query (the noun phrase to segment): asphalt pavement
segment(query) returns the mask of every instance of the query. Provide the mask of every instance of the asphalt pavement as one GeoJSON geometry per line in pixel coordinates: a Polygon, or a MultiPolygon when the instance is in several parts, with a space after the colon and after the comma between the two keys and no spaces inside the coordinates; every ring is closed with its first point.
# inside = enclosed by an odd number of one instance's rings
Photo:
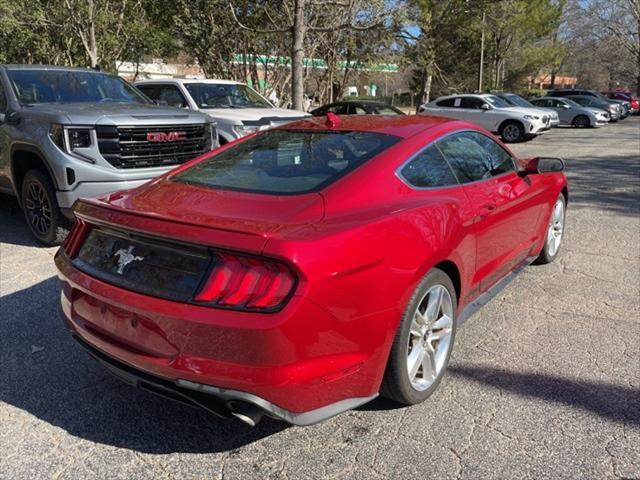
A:
{"type": "Polygon", "coordinates": [[[421,405],[403,409],[381,399],[312,427],[292,427],[268,419],[252,429],[239,422],[219,420],[200,411],[178,405],[120,383],[94,363],[69,337],[57,315],[59,292],[53,261],[54,249],[40,248],[31,240],[18,205],[9,197],[0,195],[0,479],[296,479],[572,479],[640,479],[640,116],[598,129],[559,128],[512,148],[519,156],[562,156],[566,161],[570,187],[566,234],[559,259],[549,266],[531,266],[459,330],[448,374],[435,395],[421,405]]]}

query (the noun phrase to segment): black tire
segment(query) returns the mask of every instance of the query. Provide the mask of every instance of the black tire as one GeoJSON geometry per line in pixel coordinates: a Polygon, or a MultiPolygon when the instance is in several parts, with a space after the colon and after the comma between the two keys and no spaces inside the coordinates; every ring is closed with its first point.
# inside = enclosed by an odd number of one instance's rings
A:
{"type": "Polygon", "coordinates": [[[577,115],[572,121],[572,126],[576,127],[577,128],[587,128],[591,126],[591,124],[589,118],[585,115],[577,115]]]}
{"type": "Polygon", "coordinates": [[[551,240],[549,234],[549,230],[553,227],[552,223],[554,210],[557,202],[562,202],[562,234],[564,233],[564,229],[566,214],[566,200],[563,194],[560,194],[554,205],[550,214],[548,227],[545,233],[545,240],[544,245],[540,254],[533,263],[542,265],[552,263],[558,256],[561,249],[563,235],[561,236],[559,245],[556,250],[550,249],[551,240]]]}
{"type": "Polygon", "coordinates": [[[432,269],[420,282],[409,301],[393,342],[381,388],[381,395],[402,405],[413,405],[424,401],[437,389],[446,371],[453,346],[456,332],[457,301],[455,289],[449,277],[442,271],[438,269],[432,269]],[[414,315],[428,291],[436,285],[443,285],[449,293],[452,303],[452,321],[450,338],[443,365],[441,369],[429,387],[424,390],[418,390],[414,388],[409,378],[407,363],[407,348],[411,333],[410,332],[414,315]]]}
{"type": "Polygon", "coordinates": [[[505,122],[500,126],[499,133],[501,137],[505,143],[517,143],[523,141],[525,137],[525,130],[523,125],[519,122],[514,120],[510,120],[505,122]]]}
{"type": "Polygon", "coordinates": [[[69,231],[70,223],[62,213],[58,205],[53,185],[48,175],[39,169],[34,169],[27,172],[24,177],[21,188],[21,204],[30,230],[38,242],[46,246],[56,246],[62,243],[69,231]]]}

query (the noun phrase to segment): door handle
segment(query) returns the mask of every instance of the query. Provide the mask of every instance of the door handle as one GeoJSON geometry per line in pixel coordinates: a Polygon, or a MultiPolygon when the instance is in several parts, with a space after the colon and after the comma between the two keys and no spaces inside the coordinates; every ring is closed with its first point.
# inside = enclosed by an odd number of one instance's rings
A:
{"type": "Polygon", "coordinates": [[[492,204],[489,204],[482,206],[479,211],[479,216],[483,218],[488,216],[493,213],[496,209],[496,205],[492,204]]]}

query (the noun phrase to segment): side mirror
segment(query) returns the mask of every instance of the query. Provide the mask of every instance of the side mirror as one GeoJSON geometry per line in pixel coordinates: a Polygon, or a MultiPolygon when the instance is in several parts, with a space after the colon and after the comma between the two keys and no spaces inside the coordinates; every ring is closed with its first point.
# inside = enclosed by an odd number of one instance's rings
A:
{"type": "Polygon", "coordinates": [[[562,104],[561,108],[566,109],[570,109],[571,107],[570,105],[566,104],[562,104]]]}
{"type": "Polygon", "coordinates": [[[6,110],[8,111],[4,114],[0,114],[0,123],[5,123],[8,125],[15,125],[19,124],[21,119],[20,115],[17,111],[11,110],[6,110]]]}
{"type": "Polygon", "coordinates": [[[491,109],[491,108],[488,104],[484,103],[480,106],[481,110],[486,111],[491,109]]]}
{"type": "Polygon", "coordinates": [[[562,159],[554,157],[536,157],[522,162],[522,168],[520,171],[521,175],[526,176],[526,175],[559,172],[563,171],[565,167],[564,161],[562,159]]]}

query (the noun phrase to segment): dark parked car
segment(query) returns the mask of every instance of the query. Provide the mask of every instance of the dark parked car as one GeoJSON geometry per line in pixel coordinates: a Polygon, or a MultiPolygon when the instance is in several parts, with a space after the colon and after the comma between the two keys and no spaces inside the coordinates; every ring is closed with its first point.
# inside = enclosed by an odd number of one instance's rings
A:
{"type": "Polygon", "coordinates": [[[376,115],[405,115],[401,110],[386,103],[371,101],[341,101],[322,106],[309,112],[314,116],[320,116],[325,115],[330,112],[335,114],[344,115],[371,114],[376,115]]]}
{"type": "Polygon", "coordinates": [[[565,97],[585,107],[598,108],[609,112],[611,118],[610,121],[615,122],[619,120],[622,116],[622,111],[621,106],[598,98],[598,97],[582,95],[570,95],[565,97]]]}
{"type": "Polygon", "coordinates": [[[624,101],[628,101],[630,104],[630,114],[634,115],[640,113],[640,102],[639,98],[634,95],[630,92],[618,91],[614,91],[612,92],[602,92],[607,98],[617,100],[624,101]]]}

